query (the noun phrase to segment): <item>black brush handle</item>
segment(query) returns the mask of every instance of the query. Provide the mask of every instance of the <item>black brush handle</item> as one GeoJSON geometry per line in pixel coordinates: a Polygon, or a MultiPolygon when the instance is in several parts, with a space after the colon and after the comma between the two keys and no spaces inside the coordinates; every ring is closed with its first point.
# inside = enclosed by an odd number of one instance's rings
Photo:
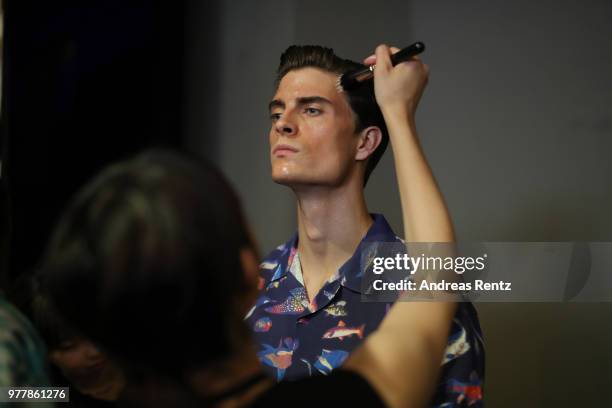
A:
{"type": "Polygon", "coordinates": [[[394,66],[400,63],[408,60],[414,56],[422,53],[425,49],[425,45],[421,42],[416,42],[409,46],[402,49],[396,53],[391,56],[391,61],[394,66]]]}
{"type": "MultiPolygon", "coordinates": [[[[339,84],[340,85],[338,89],[347,91],[356,88],[369,80],[373,77],[373,67],[367,65],[366,67],[353,70],[347,72],[340,77],[339,84]]],[[[404,48],[391,56],[392,65],[394,66],[409,59],[425,50],[425,45],[421,42],[416,42],[413,44],[404,48]]]]}

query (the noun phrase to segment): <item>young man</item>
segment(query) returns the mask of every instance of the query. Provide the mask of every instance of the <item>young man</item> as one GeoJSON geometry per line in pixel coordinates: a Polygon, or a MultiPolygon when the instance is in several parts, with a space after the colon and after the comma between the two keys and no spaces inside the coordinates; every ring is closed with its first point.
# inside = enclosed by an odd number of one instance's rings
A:
{"type": "MultiPolygon", "coordinates": [[[[388,58],[381,60],[380,53],[390,53],[385,46],[378,47],[376,55],[367,58],[364,63],[370,65],[379,59],[384,67],[377,67],[375,81],[348,93],[337,88],[337,78],[344,72],[363,65],[337,57],[331,49],[315,46],[291,46],[283,53],[278,71],[277,88],[269,107],[272,123],[269,136],[273,180],[292,189],[296,196],[298,231],[291,239],[268,255],[261,265],[262,276],[260,297],[247,316],[247,321],[254,333],[260,360],[277,380],[292,379],[318,374],[327,374],[342,364],[351,351],[379,326],[389,308],[389,303],[361,303],[360,249],[369,242],[395,242],[400,241],[382,215],[368,213],[363,190],[370,174],[384,152],[391,135],[398,174],[407,241],[437,241],[437,237],[428,235],[426,231],[435,229],[428,220],[445,218],[432,216],[446,211],[418,141],[414,116],[423,88],[406,91],[411,85],[406,70],[412,69],[410,64],[391,67],[388,58]],[[406,94],[415,96],[407,101],[406,94]]],[[[473,405],[481,403],[484,372],[484,349],[476,311],[470,303],[461,303],[457,309],[451,329],[438,388],[431,405],[466,403],[473,405]]]]}

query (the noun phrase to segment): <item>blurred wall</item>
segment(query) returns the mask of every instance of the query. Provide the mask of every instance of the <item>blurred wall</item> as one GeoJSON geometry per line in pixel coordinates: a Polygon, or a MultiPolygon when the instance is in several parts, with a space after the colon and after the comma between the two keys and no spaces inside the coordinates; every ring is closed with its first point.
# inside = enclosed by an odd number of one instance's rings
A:
{"type": "MultiPolygon", "coordinates": [[[[421,141],[452,212],[459,239],[469,241],[612,241],[612,160],[612,36],[612,1],[525,1],[384,1],[246,1],[218,2],[215,18],[220,47],[217,54],[204,53],[197,45],[187,54],[192,77],[187,79],[188,98],[201,98],[201,88],[189,84],[215,83],[218,89],[185,117],[193,148],[217,161],[240,192],[264,253],[287,239],[295,227],[295,206],[291,192],[271,182],[269,176],[267,103],[273,93],[273,78],[280,54],[289,44],[320,44],[333,47],[341,56],[361,60],[381,42],[402,46],[421,39],[427,45],[423,58],[431,67],[431,78],[417,115],[421,141]]],[[[486,401],[492,407],[596,406],[605,403],[604,389],[612,383],[612,304],[477,304],[487,344],[486,401]]],[[[384,213],[397,232],[401,233],[401,216],[391,156],[388,151],[371,178],[366,192],[371,211],[384,213]]],[[[198,32],[197,17],[187,31],[198,32]]]]}

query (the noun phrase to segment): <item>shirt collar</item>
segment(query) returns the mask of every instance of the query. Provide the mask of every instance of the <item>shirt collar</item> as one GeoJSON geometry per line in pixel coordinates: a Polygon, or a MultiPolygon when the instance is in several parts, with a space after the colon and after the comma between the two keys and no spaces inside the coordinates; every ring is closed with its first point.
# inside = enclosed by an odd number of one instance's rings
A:
{"type": "MultiPolygon", "coordinates": [[[[361,241],[353,255],[340,267],[338,274],[340,280],[340,284],[356,292],[361,293],[361,282],[363,274],[361,270],[361,254],[368,244],[376,242],[395,242],[399,240],[383,215],[379,214],[371,214],[373,222],[365,236],[361,241]]],[[[279,247],[281,252],[278,264],[270,281],[271,282],[281,279],[288,274],[292,259],[297,249],[298,241],[297,231],[289,241],[279,247]]]]}
{"type": "Polygon", "coordinates": [[[374,222],[358,246],[352,257],[340,268],[339,273],[341,281],[341,285],[346,287],[356,292],[361,293],[361,286],[363,274],[361,263],[362,252],[368,248],[368,245],[377,242],[394,242],[400,240],[393,231],[384,216],[380,214],[371,214],[374,222]]]}

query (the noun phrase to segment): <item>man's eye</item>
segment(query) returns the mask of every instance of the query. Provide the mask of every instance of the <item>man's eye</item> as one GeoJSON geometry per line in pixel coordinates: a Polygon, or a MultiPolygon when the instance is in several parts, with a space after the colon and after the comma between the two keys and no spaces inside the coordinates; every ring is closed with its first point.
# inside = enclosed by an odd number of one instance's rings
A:
{"type": "Polygon", "coordinates": [[[278,120],[279,119],[280,119],[281,114],[279,113],[273,113],[271,114],[270,115],[270,119],[274,122],[278,120]]]}
{"type": "Polygon", "coordinates": [[[308,107],[309,108],[305,108],[305,112],[309,115],[311,116],[315,116],[321,113],[321,110],[316,108],[308,107]]]}

